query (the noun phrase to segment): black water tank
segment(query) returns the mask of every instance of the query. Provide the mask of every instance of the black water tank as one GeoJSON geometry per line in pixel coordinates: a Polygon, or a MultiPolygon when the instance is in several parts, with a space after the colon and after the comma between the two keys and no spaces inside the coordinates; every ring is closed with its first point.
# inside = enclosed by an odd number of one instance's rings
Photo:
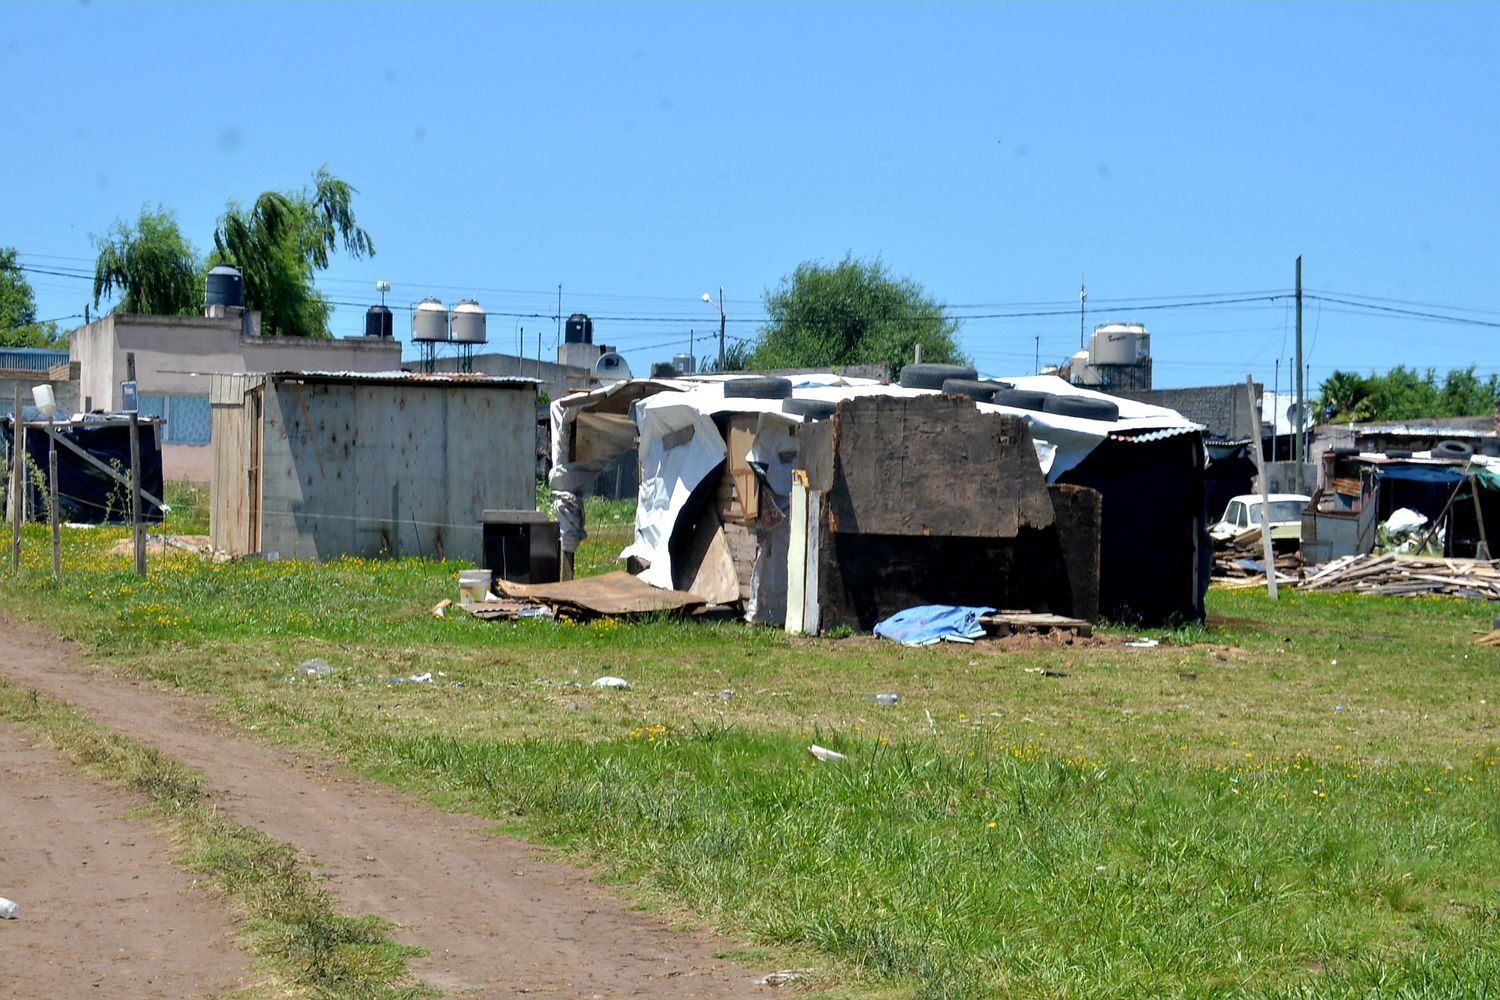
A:
{"type": "Polygon", "coordinates": [[[593,331],[591,319],[586,314],[576,313],[568,317],[565,328],[565,343],[593,343],[592,335],[593,331]]]}
{"type": "Polygon", "coordinates": [[[237,268],[226,264],[218,264],[207,273],[205,306],[241,307],[244,305],[241,273],[237,268]]]}
{"type": "Polygon", "coordinates": [[[651,365],[650,376],[653,379],[670,379],[678,377],[680,373],[672,362],[656,362],[651,365]]]}
{"type": "Polygon", "coordinates": [[[391,338],[393,334],[393,315],[390,309],[382,305],[369,307],[366,314],[365,337],[372,337],[391,338]]]}

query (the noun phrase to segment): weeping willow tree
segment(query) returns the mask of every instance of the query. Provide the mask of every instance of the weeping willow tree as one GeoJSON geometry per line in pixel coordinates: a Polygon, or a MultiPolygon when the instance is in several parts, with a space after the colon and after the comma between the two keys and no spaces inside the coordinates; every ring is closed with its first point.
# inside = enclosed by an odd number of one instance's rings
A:
{"type": "Polygon", "coordinates": [[[135,226],[118,219],[105,235],[93,237],[97,252],[93,292],[93,303],[97,308],[101,301],[119,295],[113,310],[118,313],[162,315],[195,314],[201,310],[204,296],[201,270],[197,252],[182,234],[173,215],[159,205],[154,208],[143,206],[135,226]]]}
{"type": "Polygon", "coordinates": [[[376,254],[371,238],[356,222],[350,204],[357,190],[323,168],[316,173],[312,187],[295,192],[264,192],[248,209],[231,200],[214,233],[213,264],[228,263],[241,269],[246,308],[260,310],[264,335],[327,337],[330,305],[314,286],[314,274],[329,267],[330,256],[340,249],[357,259],[376,254]]]}

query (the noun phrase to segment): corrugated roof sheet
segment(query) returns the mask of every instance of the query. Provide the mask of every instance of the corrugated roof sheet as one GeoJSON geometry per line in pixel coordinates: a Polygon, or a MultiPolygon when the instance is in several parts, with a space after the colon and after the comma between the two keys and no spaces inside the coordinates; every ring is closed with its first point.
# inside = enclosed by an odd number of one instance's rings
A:
{"type": "Polygon", "coordinates": [[[54,364],[66,364],[69,360],[69,352],[65,350],[34,348],[13,348],[0,348],[0,369],[47,372],[54,364]]]}

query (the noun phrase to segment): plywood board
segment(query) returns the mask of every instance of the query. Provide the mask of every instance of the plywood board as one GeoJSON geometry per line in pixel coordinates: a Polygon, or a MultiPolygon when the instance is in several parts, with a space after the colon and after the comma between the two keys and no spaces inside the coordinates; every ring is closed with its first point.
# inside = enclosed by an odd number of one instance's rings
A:
{"type": "Polygon", "coordinates": [[[869,396],[846,400],[833,420],[834,476],[825,500],[830,529],[841,534],[991,538],[1015,538],[1023,528],[1040,529],[1053,524],[1053,513],[1029,431],[1023,420],[1012,415],[979,412],[970,399],[932,394],[918,397],[869,396]]]}
{"type": "Polygon", "coordinates": [[[552,605],[573,608],[601,615],[614,615],[683,610],[708,603],[697,594],[657,588],[628,573],[619,571],[603,575],[550,584],[525,585],[497,579],[495,588],[505,597],[537,600],[552,605]]]}
{"type": "Polygon", "coordinates": [[[708,509],[698,524],[686,564],[687,590],[702,597],[711,604],[730,604],[740,599],[740,587],[732,554],[722,526],[712,511],[708,509]]]}

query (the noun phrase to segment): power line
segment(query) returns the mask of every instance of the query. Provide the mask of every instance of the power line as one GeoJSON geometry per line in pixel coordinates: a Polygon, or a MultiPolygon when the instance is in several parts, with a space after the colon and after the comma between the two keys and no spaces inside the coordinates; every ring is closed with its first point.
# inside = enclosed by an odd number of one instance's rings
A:
{"type": "Polygon", "coordinates": [[[1421,311],[1354,300],[1325,295],[1306,296],[1320,301],[1339,304],[1377,313],[1384,313],[1449,323],[1500,329],[1500,322],[1421,311]]]}

